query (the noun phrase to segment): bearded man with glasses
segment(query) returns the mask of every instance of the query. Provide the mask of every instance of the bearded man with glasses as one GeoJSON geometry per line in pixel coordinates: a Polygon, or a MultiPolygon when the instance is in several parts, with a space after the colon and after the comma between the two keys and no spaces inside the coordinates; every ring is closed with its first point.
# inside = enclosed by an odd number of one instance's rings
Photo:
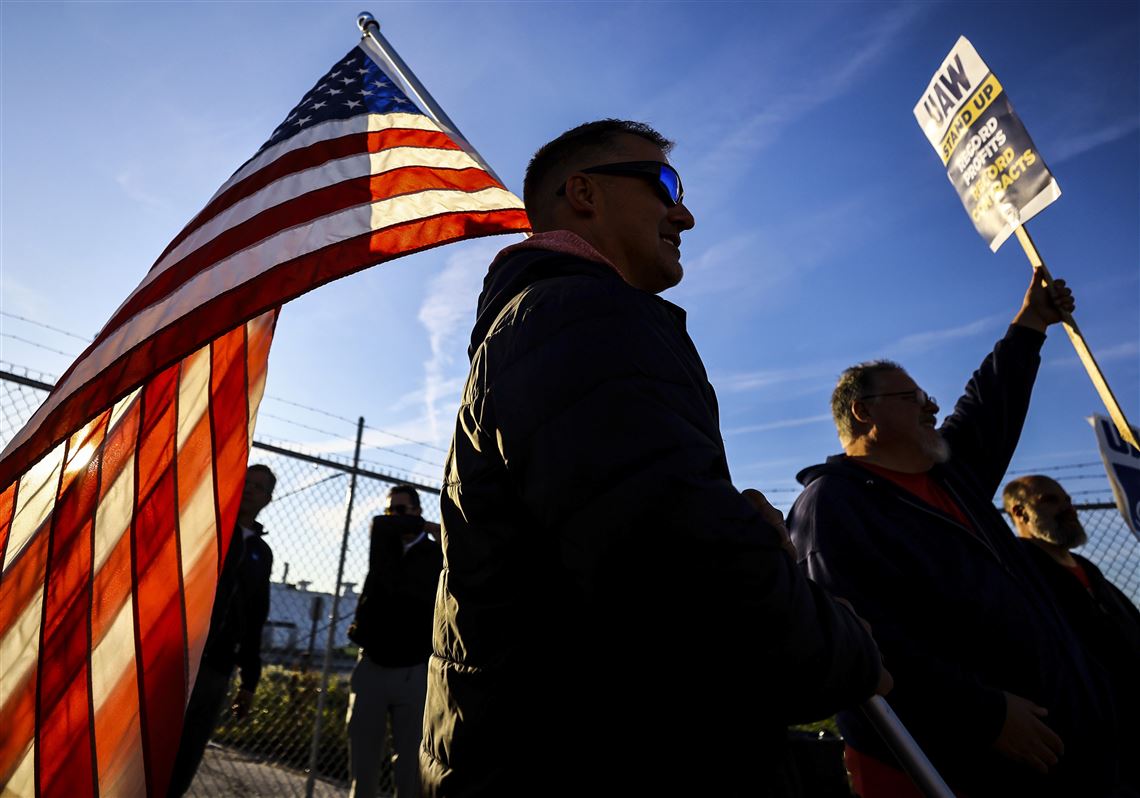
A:
{"type": "MultiPolygon", "coordinates": [[[[1062,279],[1045,288],[1038,269],[1006,334],[973,375],[952,414],[937,428],[938,404],[896,363],[880,360],[851,367],[842,374],[832,396],[832,410],[844,452],[797,475],[805,487],[787,521],[805,573],[848,601],[872,624],[896,685],[886,698],[951,786],[969,796],[1114,796],[1119,769],[1112,696],[1101,665],[1086,654],[993,502],[1022,430],[1047,328],[1075,305],[1062,279]]],[[[848,746],[848,764],[863,798],[919,796],[875,730],[857,713],[843,712],[838,719],[848,746]]]]}
{"type": "Polygon", "coordinates": [[[463,392],[441,499],[445,564],[437,599],[422,756],[426,796],[793,795],[786,759],[786,725],[824,717],[889,685],[874,642],[857,617],[802,576],[790,554],[781,515],[754,490],[746,495],[731,484],[712,387],[685,327],[685,311],[656,295],[681,281],[681,235],[694,226],[677,171],[665,159],[672,144],[643,123],[605,120],[576,127],[540,149],[527,169],[523,196],[536,236],[502,251],[488,269],[471,340],[471,372],[463,392]]]}

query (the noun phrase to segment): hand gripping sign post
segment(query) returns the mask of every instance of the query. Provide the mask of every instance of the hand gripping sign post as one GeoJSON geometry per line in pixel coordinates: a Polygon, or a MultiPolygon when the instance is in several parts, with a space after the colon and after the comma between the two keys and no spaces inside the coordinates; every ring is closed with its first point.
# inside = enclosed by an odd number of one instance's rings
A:
{"type": "MultiPolygon", "coordinates": [[[[1053,281],[1025,227],[1026,222],[1060,196],[1060,189],[1013,109],[1003,87],[966,38],[961,36],[930,82],[922,98],[914,108],[916,120],[939,155],[968,215],[993,252],[1015,233],[1033,267],[1042,267],[1046,283],[1053,281]]],[[[1140,449],[1139,444],[1074,319],[1066,312],[1063,319],[1065,329],[1123,440],[1140,449]]]]}

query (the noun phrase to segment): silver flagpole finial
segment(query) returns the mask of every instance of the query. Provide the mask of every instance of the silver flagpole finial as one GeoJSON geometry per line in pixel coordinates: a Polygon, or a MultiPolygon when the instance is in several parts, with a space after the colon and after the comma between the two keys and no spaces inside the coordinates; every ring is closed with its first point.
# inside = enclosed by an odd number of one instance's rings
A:
{"type": "Polygon", "coordinates": [[[369,33],[369,29],[373,26],[379,31],[379,24],[372,14],[368,12],[361,12],[357,18],[357,23],[362,32],[362,35],[366,35],[369,33]]]}

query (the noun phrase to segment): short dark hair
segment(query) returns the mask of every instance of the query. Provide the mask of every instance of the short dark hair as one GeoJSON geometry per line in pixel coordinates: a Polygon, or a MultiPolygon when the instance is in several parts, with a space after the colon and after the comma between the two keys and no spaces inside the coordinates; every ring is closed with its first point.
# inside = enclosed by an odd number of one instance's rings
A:
{"type": "Polygon", "coordinates": [[[403,494],[409,498],[417,508],[421,507],[419,496],[417,490],[412,486],[408,484],[395,484],[389,491],[388,497],[390,498],[397,494],[403,494]]]}
{"type": "Polygon", "coordinates": [[[654,144],[666,155],[672,149],[673,143],[647,124],[630,120],[604,119],[583,124],[565,132],[539,148],[529,163],[524,180],[523,199],[532,223],[536,224],[535,216],[541,217],[547,202],[552,201],[556,187],[553,183],[561,181],[583,155],[602,155],[613,150],[619,137],[625,135],[639,136],[654,144]]]}
{"type": "Polygon", "coordinates": [[[267,465],[259,463],[255,464],[252,464],[247,467],[247,477],[250,472],[262,472],[268,476],[272,482],[274,488],[277,481],[276,475],[267,465]]]}
{"type": "Polygon", "coordinates": [[[894,371],[905,372],[904,368],[895,361],[881,359],[857,364],[846,369],[841,373],[831,398],[832,415],[841,441],[845,444],[854,437],[854,426],[855,420],[851,410],[852,403],[868,394],[872,390],[877,376],[884,372],[894,371]]]}

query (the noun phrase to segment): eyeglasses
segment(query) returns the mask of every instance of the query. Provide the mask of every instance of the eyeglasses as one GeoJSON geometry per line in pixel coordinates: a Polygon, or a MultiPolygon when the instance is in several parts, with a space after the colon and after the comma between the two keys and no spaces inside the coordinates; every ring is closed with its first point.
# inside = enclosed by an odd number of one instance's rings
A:
{"type": "Polygon", "coordinates": [[[907,397],[907,399],[920,407],[924,407],[929,403],[938,406],[937,400],[920,388],[916,388],[908,391],[893,392],[867,395],[860,397],[862,400],[885,397],[907,397]]]}
{"type": "Polygon", "coordinates": [[[408,505],[392,505],[385,508],[385,514],[390,515],[406,515],[413,514],[420,508],[408,505]]]}
{"type": "MultiPolygon", "coordinates": [[[[642,176],[650,179],[663,191],[664,197],[671,207],[683,202],[684,191],[679,174],[670,164],[658,161],[631,161],[587,167],[576,171],[587,174],[612,174],[642,176]]],[[[566,186],[564,181],[555,194],[560,196],[565,194],[566,186]]]]}

